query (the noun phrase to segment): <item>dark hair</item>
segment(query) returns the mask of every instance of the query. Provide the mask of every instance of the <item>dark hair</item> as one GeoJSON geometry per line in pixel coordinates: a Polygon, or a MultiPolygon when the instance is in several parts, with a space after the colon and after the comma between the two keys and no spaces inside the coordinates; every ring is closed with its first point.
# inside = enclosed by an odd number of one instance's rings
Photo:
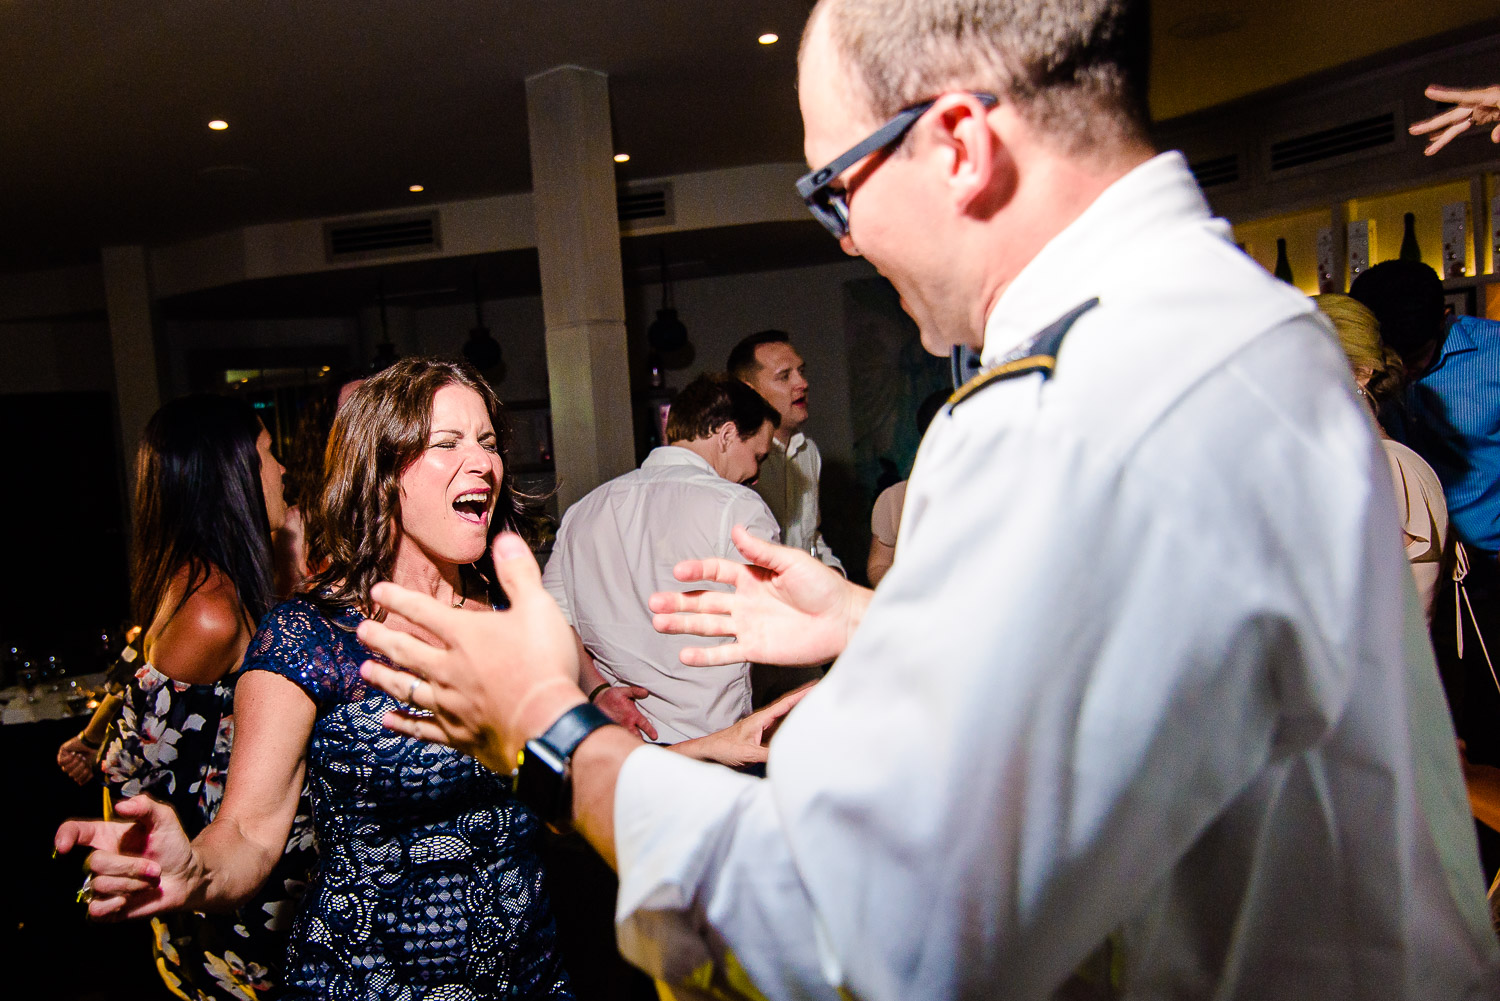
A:
{"type": "Polygon", "coordinates": [[[270,530],[262,484],[257,440],[265,428],[245,400],[196,394],[175,400],[161,407],[148,422],[138,449],[131,610],[136,621],[147,628],[155,617],[177,572],[188,567],[188,583],[173,615],[217,568],[231,582],[252,624],[269,610],[272,600],[270,530]]]}
{"type": "Polygon", "coordinates": [[[700,375],[681,390],[672,401],[666,428],[667,442],[690,441],[711,436],[727,423],[732,423],[741,440],[754,436],[768,421],[774,429],[780,425],[779,413],[755,391],[743,382],[723,374],[710,373],[700,375]]]}
{"type": "Polygon", "coordinates": [[[761,345],[774,343],[790,344],[790,337],[786,332],[774,329],[768,329],[749,335],[736,344],[729,354],[726,364],[728,374],[744,383],[752,380],[761,366],[756,356],[756,351],[761,345]]]}
{"type": "MultiPolygon", "coordinates": [[[[401,534],[400,478],[428,445],[433,398],[440,389],[455,384],[479,394],[495,431],[503,465],[494,514],[488,526],[487,541],[503,530],[521,531],[526,522],[522,499],[512,486],[508,428],[500,401],[488,383],[466,363],[408,357],[362,382],[336,413],[326,452],[322,493],[310,514],[308,564],[319,568],[301,587],[309,599],[331,610],[358,610],[369,615],[375,609],[369,593],[375,583],[390,579],[401,534]]],[[[488,588],[494,578],[488,546],[477,566],[488,588]]]]}
{"type": "Polygon", "coordinates": [[[877,119],[889,117],[899,109],[951,90],[984,91],[1005,98],[1034,129],[1057,138],[1068,153],[1083,154],[1101,145],[1101,136],[1144,138],[1149,115],[1150,26],[1148,0],[820,0],[803,35],[804,48],[815,20],[826,15],[831,39],[877,119]]]}
{"type": "Polygon", "coordinates": [[[1368,308],[1378,321],[1381,339],[1411,368],[1420,356],[1442,339],[1445,308],[1443,286],[1435,271],[1429,265],[1415,261],[1391,260],[1376,264],[1356,277],[1351,285],[1350,296],[1368,308]]]}

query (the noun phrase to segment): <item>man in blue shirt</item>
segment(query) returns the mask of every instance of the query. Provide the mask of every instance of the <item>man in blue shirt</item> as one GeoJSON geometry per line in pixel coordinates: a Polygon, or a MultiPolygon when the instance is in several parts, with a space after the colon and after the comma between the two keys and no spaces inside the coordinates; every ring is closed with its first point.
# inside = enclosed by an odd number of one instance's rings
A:
{"type": "Polygon", "coordinates": [[[1465,545],[1494,557],[1500,549],[1500,323],[1466,316],[1445,317],[1442,283],[1432,268],[1418,262],[1396,260],[1379,263],[1356,278],[1349,293],[1376,314],[1384,341],[1402,357],[1411,379],[1406,396],[1406,411],[1384,421],[1393,436],[1414,449],[1430,463],[1442,482],[1452,524],[1465,545]]]}

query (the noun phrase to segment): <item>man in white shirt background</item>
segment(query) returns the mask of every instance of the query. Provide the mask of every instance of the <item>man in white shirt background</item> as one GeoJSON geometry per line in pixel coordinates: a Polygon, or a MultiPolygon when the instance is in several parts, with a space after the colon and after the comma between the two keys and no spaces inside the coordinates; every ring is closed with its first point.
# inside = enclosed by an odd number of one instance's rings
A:
{"type": "Polygon", "coordinates": [[[731,350],[726,365],[729,374],[751,386],[777,410],[781,420],[755,488],[773,512],[781,529],[781,543],[807,552],[843,573],[843,565],[822,536],[819,492],[823,462],[816,443],[801,431],[809,415],[807,398],[809,387],[803,360],[784,331],[770,329],[745,337],[731,350]]]}
{"type": "MultiPolygon", "coordinates": [[[[728,377],[702,375],[675,396],[666,425],[668,445],[654,449],[639,468],[601,485],[567,510],[542,581],[580,637],[605,683],[647,690],[636,706],[652,725],[656,742],[674,744],[727,728],[751,712],[749,665],[742,662],[705,669],[682,665],[678,653],[692,641],[654,631],[647,603],[651,593],[674,587],[673,566],[706,551],[725,558],[739,558],[729,534],[736,524],[769,543],[778,541],[778,527],[769,509],[750,487],[768,451],[780,416],[756,391],[728,377]]],[[[602,685],[589,695],[592,702],[602,694],[602,685]]]]}
{"type": "MultiPolygon", "coordinates": [[[[385,721],[395,731],[460,747],[502,774],[515,770],[521,747],[550,748],[571,820],[621,875],[616,924],[622,953],[688,997],[1044,999],[1105,947],[1107,991],[1123,998],[1481,999],[1500,993],[1500,951],[1490,926],[1454,741],[1398,535],[1389,473],[1336,345],[1307,302],[1239,254],[1177,153],[1155,155],[1145,135],[1149,33],[1144,0],[819,0],[805,33],[797,84],[810,166],[798,190],[830,233],[892,280],[930,351],[975,350],[984,366],[928,431],[910,481],[898,561],[876,593],[850,584],[801,551],[734,534],[748,565],[719,557],[685,562],[674,575],[736,589],[653,595],[658,629],[734,638],[734,643],[682,651],[687,664],[838,662],[776,734],[766,779],[753,779],[652,748],[592,712],[576,683],[573,638],[520,538],[499,536],[495,564],[512,610],[467,615],[388,583],[374,598],[437,635],[435,646],[366,619],[359,638],[418,675],[367,663],[364,677],[419,712],[385,721]]],[[[144,870],[96,852],[93,867],[138,878],[144,870]]],[[[516,794],[555,810],[528,790],[528,748],[516,794]]]]}

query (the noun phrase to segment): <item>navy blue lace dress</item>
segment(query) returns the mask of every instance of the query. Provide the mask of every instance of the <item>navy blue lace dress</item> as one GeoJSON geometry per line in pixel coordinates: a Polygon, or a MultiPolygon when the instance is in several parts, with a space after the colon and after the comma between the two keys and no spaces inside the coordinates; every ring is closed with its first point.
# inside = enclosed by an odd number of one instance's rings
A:
{"type": "Polygon", "coordinates": [[[292,930],[285,979],[288,995],[335,999],[454,999],[570,997],[536,848],[540,823],[511,795],[506,783],[467,755],[392,733],[381,726],[380,717],[399,703],[361,680],[358,665],[373,654],[353,635],[360,616],[354,612],[332,618],[300,598],[272,609],[251,644],[242,671],[266,670],[290,679],[315,701],[317,714],[309,748],[307,780],[319,850],[318,861],[292,930]]]}

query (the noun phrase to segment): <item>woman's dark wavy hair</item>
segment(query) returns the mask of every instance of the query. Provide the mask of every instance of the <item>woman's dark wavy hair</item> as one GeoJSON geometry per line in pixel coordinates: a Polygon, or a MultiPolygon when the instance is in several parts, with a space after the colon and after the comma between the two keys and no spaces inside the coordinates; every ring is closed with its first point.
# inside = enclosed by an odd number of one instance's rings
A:
{"type": "MultiPolygon", "coordinates": [[[[369,594],[374,584],[391,577],[401,533],[400,477],[427,447],[433,399],[440,389],[455,384],[479,394],[496,433],[503,468],[494,512],[487,529],[487,542],[502,530],[520,531],[528,526],[523,500],[512,485],[508,427],[501,402],[486,381],[468,364],[428,358],[406,358],[364,381],[338,410],[326,449],[322,493],[310,514],[308,564],[319,568],[301,587],[308,599],[333,612],[356,610],[369,615],[375,607],[369,594]]],[[[494,576],[489,546],[475,568],[489,590],[494,576]]]]}
{"type": "Polygon", "coordinates": [[[230,581],[251,623],[256,622],[272,605],[272,563],[270,530],[262,484],[257,441],[264,427],[249,404],[242,400],[195,394],[163,405],[148,422],[138,450],[132,578],[132,612],[136,622],[150,626],[177,571],[188,567],[188,585],[172,615],[217,567],[230,581]]]}

